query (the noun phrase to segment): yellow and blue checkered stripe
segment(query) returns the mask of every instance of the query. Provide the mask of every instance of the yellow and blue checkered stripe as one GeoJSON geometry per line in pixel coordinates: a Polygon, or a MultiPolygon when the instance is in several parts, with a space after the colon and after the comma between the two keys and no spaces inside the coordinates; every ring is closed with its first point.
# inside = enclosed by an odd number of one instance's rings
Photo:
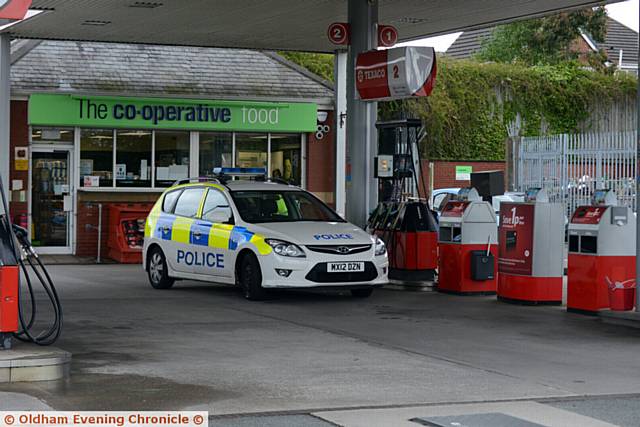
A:
{"type": "MultiPolygon", "coordinates": [[[[251,243],[262,256],[271,253],[272,249],[264,240],[264,236],[249,231],[246,227],[212,223],[200,220],[175,216],[170,214],[160,213],[153,225],[153,236],[159,239],[194,245],[204,246],[234,251],[245,242],[251,243]]],[[[152,230],[148,230],[150,235],[152,230]]]]}

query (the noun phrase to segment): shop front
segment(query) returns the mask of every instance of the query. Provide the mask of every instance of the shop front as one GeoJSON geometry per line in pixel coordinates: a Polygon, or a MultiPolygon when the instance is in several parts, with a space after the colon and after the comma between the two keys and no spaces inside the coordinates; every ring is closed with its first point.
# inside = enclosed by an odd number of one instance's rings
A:
{"type": "MultiPolygon", "coordinates": [[[[109,256],[109,239],[113,238],[114,230],[110,230],[110,212],[127,205],[142,212],[149,209],[160,193],[178,179],[212,176],[214,167],[264,167],[268,174],[303,187],[307,186],[307,155],[309,139],[317,139],[319,115],[318,108],[315,103],[148,98],[59,94],[32,94],[28,99],[29,155],[26,215],[32,241],[40,253],[90,255],[102,252],[103,257],[109,256]]],[[[124,237],[132,248],[140,244],[135,221],[123,226],[132,230],[124,237]]]]}

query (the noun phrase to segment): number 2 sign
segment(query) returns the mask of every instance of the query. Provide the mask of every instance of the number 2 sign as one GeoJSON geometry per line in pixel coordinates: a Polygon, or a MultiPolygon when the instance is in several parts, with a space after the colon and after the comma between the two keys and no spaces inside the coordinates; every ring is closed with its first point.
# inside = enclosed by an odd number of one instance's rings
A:
{"type": "Polygon", "coordinates": [[[333,44],[340,45],[348,45],[350,41],[350,27],[348,23],[332,23],[328,28],[327,34],[329,39],[333,44]]]}

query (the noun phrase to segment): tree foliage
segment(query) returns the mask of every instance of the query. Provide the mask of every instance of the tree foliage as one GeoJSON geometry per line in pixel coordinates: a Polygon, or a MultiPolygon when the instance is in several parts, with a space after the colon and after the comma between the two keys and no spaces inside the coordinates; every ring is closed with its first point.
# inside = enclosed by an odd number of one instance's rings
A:
{"type": "Polygon", "coordinates": [[[379,118],[384,119],[394,119],[403,114],[421,118],[426,128],[426,136],[421,147],[423,155],[431,159],[484,160],[504,160],[504,144],[509,135],[507,129],[519,115],[523,125],[519,131],[519,136],[534,136],[545,132],[550,134],[575,132],[590,119],[590,112],[594,105],[606,106],[636,94],[636,77],[626,74],[608,75],[588,70],[576,63],[565,63],[553,66],[526,66],[518,64],[479,63],[472,61],[450,60],[439,58],[439,67],[435,87],[430,97],[379,103],[379,118]]]}
{"type": "Polygon", "coordinates": [[[286,59],[295,63],[303,67],[328,81],[333,82],[334,80],[334,55],[330,54],[285,51],[278,53],[286,59]]]}
{"type": "Polygon", "coordinates": [[[603,42],[606,34],[606,12],[603,6],[595,9],[590,8],[572,12],[565,12],[542,18],[520,21],[497,27],[491,36],[484,42],[481,50],[478,54],[479,60],[507,63],[520,63],[528,65],[545,65],[558,64],[564,61],[576,59],[579,54],[572,46],[575,40],[580,36],[582,31],[586,32],[597,42],[603,42]]]}

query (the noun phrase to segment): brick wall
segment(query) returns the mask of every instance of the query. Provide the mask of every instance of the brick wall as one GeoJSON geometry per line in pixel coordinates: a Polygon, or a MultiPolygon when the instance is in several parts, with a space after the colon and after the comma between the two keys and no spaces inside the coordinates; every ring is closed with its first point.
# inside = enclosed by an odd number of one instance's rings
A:
{"type": "Polygon", "coordinates": [[[333,111],[329,111],[327,119],[323,123],[319,123],[319,126],[329,126],[329,132],[323,132],[322,138],[318,138],[319,134],[308,134],[307,157],[306,163],[307,171],[307,189],[332,206],[334,206],[335,198],[335,116],[333,111]]]}
{"type": "MultiPolygon", "coordinates": [[[[496,170],[505,171],[506,165],[504,161],[433,161],[434,170],[433,172],[434,182],[433,189],[453,187],[465,187],[470,185],[470,181],[460,181],[456,180],[455,172],[456,166],[471,166],[473,172],[490,171],[496,170]]],[[[429,186],[429,181],[430,173],[428,160],[423,160],[423,173],[425,176],[424,182],[429,186]]],[[[505,175],[505,185],[506,183],[506,173],[505,175]]]]}
{"type": "Polygon", "coordinates": [[[10,182],[3,184],[11,190],[12,180],[21,180],[25,197],[24,203],[19,201],[19,192],[13,192],[10,204],[10,211],[12,219],[15,221],[17,216],[28,213],[28,206],[26,201],[28,196],[28,171],[15,171],[15,147],[28,147],[29,143],[29,131],[27,117],[27,101],[11,101],[10,108],[10,116],[11,120],[10,133],[10,150],[9,154],[10,160],[10,182]]]}
{"type": "Polygon", "coordinates": [[[112,232],[110,229],[110,207],[116,204],[132,204],[144,206],[150,210],[160,193],[133,193],[129,194],[115,193],[88,193],[78,192],[77,214],[76,227],[76,255],[80,256],[97,257],[99,213],[99,204],[102,204],[101,258],[108,258],[108,254],[109,248],[108,243],[109,237],[112,232]]]}

